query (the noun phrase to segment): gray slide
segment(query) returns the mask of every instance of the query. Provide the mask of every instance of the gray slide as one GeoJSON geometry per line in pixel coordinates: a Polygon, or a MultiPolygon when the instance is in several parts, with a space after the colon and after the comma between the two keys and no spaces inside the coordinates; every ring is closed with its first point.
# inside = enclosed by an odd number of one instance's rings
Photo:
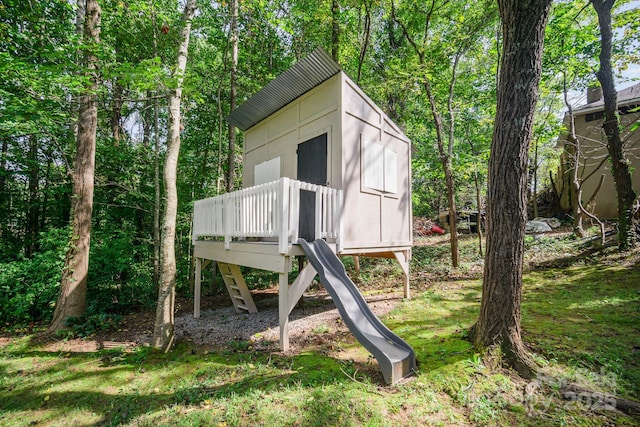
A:
{"type": "Polygon", "coordinates": [[[364,298],[354,283],[347,275],[343,264],[325,241],[320,239],[310,243],[301,238],[299,242],[311,264],[317,272],[321,281],[334,301],[343,320],[357,340],[376,358],[387,383],[393,384],[406,377],[412,375],[416,367],[415,354],[411,346],[387,328],[375,315],[368,306],[364,298]]]}

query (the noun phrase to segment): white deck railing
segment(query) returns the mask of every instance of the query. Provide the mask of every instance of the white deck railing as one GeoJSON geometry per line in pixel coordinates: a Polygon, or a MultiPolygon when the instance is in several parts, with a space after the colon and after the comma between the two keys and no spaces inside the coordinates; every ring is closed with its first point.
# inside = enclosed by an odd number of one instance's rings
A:
{"type": "Polygon", "coordinates": [[[335,239],[338,252],[340,248],[340,224],[342,208],[342,191],[281,177],[279,180],[210,198],[196,201],[194,205],[193,226],[193,242],[202,237],[223,237],[227,250],[233,238],[261,237],[266,238],[277,238],[280,253],[288,252],[290,244],[297,243],[299,232],[300,204],[300,190],[315,192],[315,238],[335,239]]]}

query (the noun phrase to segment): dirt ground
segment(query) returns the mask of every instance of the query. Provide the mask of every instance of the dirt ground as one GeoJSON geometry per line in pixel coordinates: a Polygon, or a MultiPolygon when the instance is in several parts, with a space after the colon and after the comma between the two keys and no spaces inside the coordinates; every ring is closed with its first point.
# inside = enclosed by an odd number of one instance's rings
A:
{"type": "MultiPolygon", "coordinates": [[[[278,298],[277,287],[268,289],[252,292],[258,310],[257,314],[236,313],[227,294],[203,295],[200,319],[193,318],[193,301],[185,298],[177,298],[175,325],[176,342],[184,342],[199,348],[214,350],[241,344],[249,350],[279,352],[278,298]]],[[[289,316],[290,353],[296,353],[306,348],[322,346],[330,350],[339,338],[349,337],[350,333],[342,321],[332,300],[324,289],[318,289],[305,293],[304,301],[297,306],[289,316]]],[[[125,316],[118,330],[100,332],[91,337],[79,339],[47,339],[42,342],[45,351],[75,352],[89,352],[111,348],[131,348],[150,345],[152,339],[155,314],[151,309],[125,316]]],[[[402,298],[402,291],[367,297],[367,301],[373,312],[378,316],[382,316],[392,310],[402,298]]],[[[10,339],[0,337],[0,346],[6,345],[10,339]]]]}

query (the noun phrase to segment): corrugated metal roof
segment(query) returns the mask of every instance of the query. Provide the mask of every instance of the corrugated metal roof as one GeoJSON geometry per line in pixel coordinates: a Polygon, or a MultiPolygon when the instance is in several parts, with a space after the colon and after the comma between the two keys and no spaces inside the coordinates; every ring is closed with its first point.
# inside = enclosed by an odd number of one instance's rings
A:
{"type": "Polygon", "coordinates": [[[270,82],[227,116],[226,120],[233,125],[244,131],[255,125],[278,110],[341,71],[339,65],[321,48],[317,48],[310,54],[299,61],[278,77],[270,82]]]}

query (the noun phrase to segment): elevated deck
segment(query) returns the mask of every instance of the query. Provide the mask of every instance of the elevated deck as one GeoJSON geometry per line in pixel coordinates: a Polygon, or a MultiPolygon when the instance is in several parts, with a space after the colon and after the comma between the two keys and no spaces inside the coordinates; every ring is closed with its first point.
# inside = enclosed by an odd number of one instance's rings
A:
{"type": "Polygon", "coordinates": [[[225,281],[236,310],[251,306],[250,295],[239,269],[232,266],[242,266],[275,272],[279,274],[279,304],[280,346],[284,351],[289,348],[288,316],[316,275],[316,271],[310,263],[306,265],[292,284],[288,284],[288,274],[291,270],[294,257],[306,255],[298,242],[301,237],[309,240],[324,239],[335,254],[396,258],[404,271],[404,296],[409,297],[409,272],[410,247],[343,248],[341,236],[342,218],[342,191],[281,177],[279,180],[195,202],[194,206],[193,237],[195,265],[194,317],[199,318],[200,311],[202,269],[210,261],[214,261],[228,273],[225,281]],[[306,191],[305,197],[300,196],[306,191]]]}

